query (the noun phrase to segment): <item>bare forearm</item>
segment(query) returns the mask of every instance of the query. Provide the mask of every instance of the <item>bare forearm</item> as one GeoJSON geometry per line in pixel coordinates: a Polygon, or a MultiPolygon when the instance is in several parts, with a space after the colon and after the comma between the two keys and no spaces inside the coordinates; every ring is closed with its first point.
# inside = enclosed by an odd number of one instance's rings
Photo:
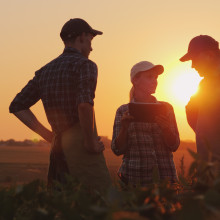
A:
{"type": "Polygon", "coordinates": [[[80,103],[78,106],[78,111],[80,124],[84,137],[84,146],[87,151],[91,153],[99,153],[103,152],[104,148],[104,145],[94,133],[94,111],[93,106],[88,103],[80,103]]]}
{"type": "Polygon", "coordinates": [[[52,132],[42,125],[37,119],[30,109],[26,109],[28,110],[24,110],[17,112],[15,112],[14,115],[28,127],[32,130],[38,134],[43,138],[49,142],[53,141],[52,140],[53,135],[52,132]]]}

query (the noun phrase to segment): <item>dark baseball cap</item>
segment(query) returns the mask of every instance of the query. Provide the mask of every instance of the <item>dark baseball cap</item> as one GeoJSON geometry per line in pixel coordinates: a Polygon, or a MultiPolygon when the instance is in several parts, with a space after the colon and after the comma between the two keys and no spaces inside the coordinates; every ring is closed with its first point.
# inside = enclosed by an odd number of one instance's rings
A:
{"type": "Polygon", "coordinates": [[[207,35],[201,35],[194,37],[190,42],[188,47],[188,51],[184,56],[180,58],[180,61],[184,62],[190,60],[197,55],[202,52],[209,51],[207,50],[218,51],[219,49],[219,44],[216,40],[211,37],[207,35]]]}
{"type": "Polygon", "coordinates": [[[103,34],[103,32],[93,29],[85,20],[78,18],[73,18],[75,19],[71,19],[64,24],[61,30],[60,35],[60,36],[62,40],[66,40],[71,38],[76,37],[83,33],[83,32],[88,33],[90,33],[94,35],[92,36],[101,35],[103,34]]]}

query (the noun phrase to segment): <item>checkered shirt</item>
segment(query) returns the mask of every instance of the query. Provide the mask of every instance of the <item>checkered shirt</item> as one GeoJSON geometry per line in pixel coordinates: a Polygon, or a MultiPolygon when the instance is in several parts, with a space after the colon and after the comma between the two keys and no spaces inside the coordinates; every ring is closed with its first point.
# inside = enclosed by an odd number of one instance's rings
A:
{"type": "Polygon", "coordinates": [[[34,78],[28,82],[26,86],[16,96],[9,107],[9,111],[12,113],[27,109],[28,109],[38,101],[41,99],[49,122],[52,128],[52,130],[58,133],[63,131],[79,121],[78,111],[77,109],[79,103],[89,103],[94,106],[93,100],[95,96],[95,92],[97,81],[97,67],[95,63],[85,57],[77,50],[73,48],[65,48],[63,53],[55,59],[41,68],[40,70],[36,71],[34,78]]]}
{"type": "Polygon", "coordinates": [[[117,148],[115,143],[120,130],[121,124],[121,119],[124,112],[128,111],[128,104],[123,105],[118,108],[115,119],[113,130],[112,144],[111,147],[113,151],[116,155],[123,155],[123,160],[118,172],[119,176],[127,180],[129,184],[136,185],[140,185],[144,186],[152,182],[152,178],[156,170],[159,175],[160,180],[166,178],[173,182],[177,181],[177,176],[172,153],[178,149],[180,142],[178,130],[173,109],[171,105],[165,102],[158,102],[167,106],[167,116],[170,121],[170,128],[175,135],[176,139],[174,146],[169,146],[164,139],[162,135],[162,131],[159,126],[155,123],[137,122],[131,122],[128,129],[128,133],[126,146],[126,150],[122,152],[117,148]]]}

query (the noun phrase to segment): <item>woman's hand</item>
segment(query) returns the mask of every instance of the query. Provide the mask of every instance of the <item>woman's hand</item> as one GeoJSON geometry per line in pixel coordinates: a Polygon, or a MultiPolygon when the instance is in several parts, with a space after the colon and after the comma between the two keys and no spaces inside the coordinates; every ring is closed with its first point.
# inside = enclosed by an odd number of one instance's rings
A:
{"type": "Polygon", "coordinates": [[[126,130],[127,130],[131,122],[134,121],[134,117],[130,115],[128,111],[124,112],[124,113],[121,119],[121,127],[126,130]]]}
{"type": "Polygon", "coordinates": [[[160,115],[155,118],[156,122],[160,127],[162,130],[163,137],[164,137],[168,145],[169,144],[171,147],[174,143],[175,145],[176,140],[176,136],[175,135],[170,128],[170,124],[169,117],[163,116],[165,115],[160,115]]]}
{"type": "Polygon", "coordinates": [[[170,124],[169,117],[167,117],[163,115],[158,115],[160,116],[156,116],[155,119],[156,123],[160,126],[162,130],[165,130],[170,128],[170,124]]]}

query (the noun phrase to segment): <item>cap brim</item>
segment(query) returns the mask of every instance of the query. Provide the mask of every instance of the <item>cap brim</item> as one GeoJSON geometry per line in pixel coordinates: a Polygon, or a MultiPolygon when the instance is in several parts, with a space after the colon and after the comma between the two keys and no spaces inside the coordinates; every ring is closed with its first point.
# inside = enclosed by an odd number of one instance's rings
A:
{"type": "Polygon", "coordinates": [[[191,60],[191,57],[189,53],[186,54],[178,60],[182,61],[180,62],[183,62],[191,60]]]}
{"type": "Polygon", "coordinates": [[[91,32],[94,36],[98,35],[102,35],[103,33],[103,32],[93,29],[92,28],[91,32]]]}
{"type": "Polygon", "coordinates": [[[152,68],[150,69],[154,69],[156,74],[160,75],[161,74],[164,72],[164,67],[161,65],[156,65],[152,68]]]}

